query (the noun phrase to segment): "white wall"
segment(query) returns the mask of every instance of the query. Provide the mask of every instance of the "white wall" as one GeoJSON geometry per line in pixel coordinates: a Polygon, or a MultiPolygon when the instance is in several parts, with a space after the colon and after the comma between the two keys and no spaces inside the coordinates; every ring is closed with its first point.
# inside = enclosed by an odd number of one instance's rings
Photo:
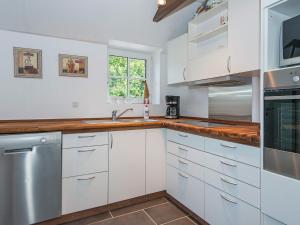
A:
{"type": "MultiPolygon", "coordinates": [[[[0,56],[0,120],[13,119],[32,119],[55,118],[71,118],[94,117],[110,117],[112,109],[123,109],[129,106],[125,104],[119,105],[112,105],[107,102],[107,47],[104,45],[63,39],[40,36],[4,31],[0,31],[0,47],[1,51],[0,56]],[[14,78],[13,51],[13,47],[37,48],[43,50],[43,79],[19,78],[14,78]],[[58,56],[59,53],[88,56],[89,60],[89,78],[81,78],[59,77],[58,56]],[[72,107],[73,102],[79,102],[79,108],[72,107]]],[[[158,106],[150,106],[151,115],[163,115],[166,107],[157,105],[158,106]]],[[[143,105],[133,105],[134,109],[134,113],[129,113],[128,116],[143,116],[143,105]]]]}
{"type": "Polygon", "coordinates": [[[197,117],[208,118],[208,88],[204,87],[198,87],[176,86],[170,86],[166,87],[167,81],[167,58],[165,54],[162,54],[162,61],[161,59],[162,65],[161,72],[162,76],[161,81],[162,85],[161,90],[161,103],[165,103],[165,95],[175,95],[181,97],[181,115],[197,117]]]}

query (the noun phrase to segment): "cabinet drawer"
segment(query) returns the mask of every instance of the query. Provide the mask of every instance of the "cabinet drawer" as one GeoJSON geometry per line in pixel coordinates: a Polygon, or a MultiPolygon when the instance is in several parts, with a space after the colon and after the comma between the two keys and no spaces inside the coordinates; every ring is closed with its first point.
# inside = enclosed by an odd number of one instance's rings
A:
{"type": "Polygon", "coordinates": [[[168,141],[167,144],[167,150],[168,152],[180,157],[188,160],[198,164],[203,165],[204,163],[204,161],[205,153],[199,150],[194,149],[189,147],[172,142],[168,141]]]}
{"type": "Polygon", "coordinates": [[[239,180],[257,187],[260,187],[260,169],[256,167],[251,166],[221,157],[206,153],[205,158],[205,164],[207,168],[211,169],[223,174],[239,180]]]}
{"type": "Polygon", "coordinates": [[[187,133],[172,130],[168,130],[167,135],[167,139],[170,141],[184,145],[195,148],[200,150],[204,150],[204,137],[187,133]]]}
{"type": "Polygon", "coordinates": [[[69,178],[64,178],[62,184],[62,213],[67,214],[88,209],[96,207],[105,205],[107,204],[108,186],[108,172],[103,172],[105,173],[100,173],[81,176],[69,178]]]}
{"type": "Polygon", "coordinates": [[[205,138],[205,151],[214,154],[237,161],[245,163],[253,166],[260,167],[260,149],[255,147],[224,141],[209,138],[205,138]]]}
{"type": "Polygon", "coordinates": [[[100,132],[96,133],[90,133],[70,134],[64,134],[63,137],[63,148],[85,147],[89,146],[106,145],[108,144],[108,133],[106,132],[100,132]]]}
{"type": "Polygon", "coordinates": [[[209,223],[213,225],[260,225],[260,210],[241,201],[212,187],[209,185],[205,185],[205,220],[209,223]]]}
{"type": "Polygon", "coordinates": [[[195,177],[203,181],[204,181],[204,167],[181,158],[172,154],[168,153],[167,157],[167,161],[168,165],[172,166],[178,169],[183,172],[195,177]]]}
{"type": "Polygon", "coordinates": [[[206,168],[205,171],[205,182],[223,191],[244,201],[258,208],[260,208],[260,189],[257,188],[237,180],[221,174],[206,168]]]}
{"type": "Polygon", "coordinates": [[[66,149],[63,150],[63,177],[68,177],[81,175],[101,172],[108,171],[108,145],[98,146],[66,149]]]}
{"type": "Polygon", "coordinates": [[[167,192],[176,199],[200,217],[204,218],[204,183],[197,179],[182,172],[171,166],[167,166],[167,192]]]}

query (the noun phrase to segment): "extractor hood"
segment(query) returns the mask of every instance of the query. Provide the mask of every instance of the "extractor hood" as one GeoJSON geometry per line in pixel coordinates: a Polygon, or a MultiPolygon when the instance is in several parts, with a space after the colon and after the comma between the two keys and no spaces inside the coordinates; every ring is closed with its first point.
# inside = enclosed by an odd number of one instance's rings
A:
{"type": "Polygon", "coordinates": [[[213,78],[201,80],[193,81],[188,83],[189,86],[211,86],[230,87],[235,86],[248,85],[252,83],[252,77],[257,76],[259,76],[260,71],[258,69],[257,71],[253,71],[242,73],[236,74],[213,78]]]}

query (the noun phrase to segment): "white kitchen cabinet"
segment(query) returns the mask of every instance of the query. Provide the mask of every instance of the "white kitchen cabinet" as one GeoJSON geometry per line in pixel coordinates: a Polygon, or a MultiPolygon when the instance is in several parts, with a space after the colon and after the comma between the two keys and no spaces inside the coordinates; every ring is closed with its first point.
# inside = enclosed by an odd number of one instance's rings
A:
{"type": "Polygon", "coordinates": [[[173,167],[168,165],[167,168],[167,192],[172,196],[178,201],[184,205],[196,214],[202,218],[204,218],[204,183],[201,181],[173,167]]]}
{"type": "Polygon", "coordinates": [[[228,36],[229,62],[228,61],[230,73],[232,74],[249,71],[256,70],[260,69],[260,12],[260,0],[228,0],[228,19],[229,17],[228,36]]]}
{"type": "Polygon", "coordinates": [[[284,224],[291,225],[298,225],[300,220],[300,208],[299,204],[300,200],[300,196],[299,192],[300,188],[300,181],[298,180],[287,177],[270,172],[263,170],[262,175],[261,206],[263,213],[279,221],[284,224]]]}
{"type": "Polygon", "coordinates": [[[260,168],[260,164],[261,162],[260,158],[261,152],[260,148],[251,146],[234,143],[226,141],[218,140],[210,138],[205,138],[205,148],[206,152],[207,152],[230,159],[237,161],[260,168]]]}
{"type": "Polygon", "coordinates": [[[222,48],[212,52],[201,55],[201,57],[196,58],[189,60],[188,65],[188,80],[191,81],[201,80],[228,75],[229,71],[228,70],[227,64],[228,56],[228,49],[226,48],[222,48]]]}
{"type": "Polygon", "coordinates": [[[146,132],[146,194],[149,194],[166,190],[166,129],[147,129],[146,132]]]}
{"type": "Polygon", "coordinates": [[[183,132],[172,130],[168,130],[167,133],[167,137],[168,141],[170,141],[194,148],[198,149],[199,150],[204,150],[204,137],[201,137],[201,136],[183,132]]]}
{"type": "Polygon", "coordinates": [[[205,154],[205,166],[222,174],[226,175],[244,182],[259,188],[261,184],[260,183],[260,168],[254,167],[246,164],[216,156],[217,155],[209,154],[205,154]]]}
{"type": "Polygon", "coordinates": [[[107,199],[108,187],[107,183],[108,177],[108,172],[102,172],[104,173],[99,173],[87,175],[72,177],[68,178],[64,178],[62,182],[62,213],[63,215],[75,212],[97,207],[102,206],[107,204],[107,199]]]}
{"type": "Polygon", "coordinates": [[[173,167],[178,169],[183,172],[188,174],[203,181],[204,181],[204,167],[192,162],[179,157],[170,153],[168,153],[167,156],[167,164],[173,167]]]}
{"type": "Polygon", "coordinates": [[[232,178],[219,173],[214,171],[207,168],[205,168],[205,182],[210,185],[215,187],[218,189],[246,202],[251,205],[257,208],[260,208],[260,189],[253,186],[232,178]]]}
{"type": "Polygon", "coordinates": [[[146,155],[145,152],[145,130],[131,130],[127,131],[116,131],[110,133],[110,137],[109,164],[109,203],[112,203],[133,198],[136,197],[145,195],[145,178],[146,180],[145,173],[146,173],[145,168],[146,167],[145,160],[146,155]]]}
{"type": "Polygon", "coordinates": [[[167,49],[168,47],[168,84],[175,84],[185,82],[187,79],[187,71],[188,49],[188,36],[189,35],[185,34],[172,40],[168,42],[167,49]]]}
{"type": "Polygon", "coordinates": [[[94,146],[107,145],[108,143],[108,132],[96,132],[94,133],[86,133],[68,134],[64,134],[63,137],[63,148],[65,149],[70,148],[87,147],[94,146]]]}
{"type": "Polygon", "coordinates": [[[62,168],[62,213],[67,214],[105,205],[108,203],[108,132],[97,132],[93,133],[63,134],[62,168]]]}
{"type": "Polygon", "coordinates": [[[205,187],[205,220],[212,225],[260,225],[260,210],[221,191],[211,186],[206,184],[205,187]]]}
{"type": "Polygon", "coordinates": [[[68,177],[81,175],[108,171],[108,148],[107,144],[102,146],[96,146],[66,149],[63,150],[63,166],[62,170],[63,178],[67,178],[68,177]]]}

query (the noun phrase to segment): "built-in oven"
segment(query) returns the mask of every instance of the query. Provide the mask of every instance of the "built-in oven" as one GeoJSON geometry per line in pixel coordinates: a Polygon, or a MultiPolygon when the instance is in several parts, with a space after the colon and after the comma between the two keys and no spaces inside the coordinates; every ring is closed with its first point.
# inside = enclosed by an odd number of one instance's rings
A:
{"type": "Polygon", "coordinates": [[[292,69],[287,69],[266,73],[264,79],[264,152],[263,157],[264,169],[272,172],[300,180],[300,68],[294,68],[292,69]]]}

